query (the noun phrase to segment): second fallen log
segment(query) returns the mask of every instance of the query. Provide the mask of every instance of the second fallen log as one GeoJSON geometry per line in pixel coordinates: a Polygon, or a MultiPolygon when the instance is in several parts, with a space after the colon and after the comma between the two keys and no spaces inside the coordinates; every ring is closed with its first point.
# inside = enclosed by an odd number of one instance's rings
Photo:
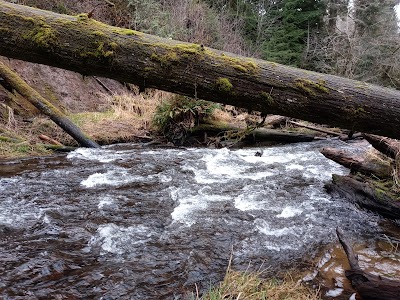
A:
{"type": "Polygon", "coordinates": [[[0,62],[0,76],[14,89],[44,114],[46,115],[59,126],[82,146],[92,148],[99,148],[100,146],[96,143],[84,135],[82,131],[60,111],[40,95],[37,91],[32,88],[17,74],[8,67],[4,63],[0,62]]]}

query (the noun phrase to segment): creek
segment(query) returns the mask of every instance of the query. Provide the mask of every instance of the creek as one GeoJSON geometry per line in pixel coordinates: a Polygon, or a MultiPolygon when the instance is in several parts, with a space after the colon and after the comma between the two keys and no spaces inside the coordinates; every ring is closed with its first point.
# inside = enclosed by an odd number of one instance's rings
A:
{"type": "MultiPolygon", "coordinates": [[[[323,186],[331,180],[331,174],[347,174],[348,170],[322,156],[318,150],[323,147],[337,147],[351,151],[364,151],[366,146],[359,147],[334,140],[263,148],[262,157],[254,156],[259,147],[236,150],[222,149],[187,149],[151,148],[138,144],[125,144],[109,146],[98,149],[79,149],[66,155],[5,161],[0,163],[0,299],[189,299],[196,288],[205,291],[222,279],[231,258],[234,270],[257,270],[264,267],[270,274],[324,258],[319,267],[330,265],[335,271],[339,267],[331,261],[334,256],[335,227],[340,226],[356,240],[364,241],[374,252],[384,251],[373,246],[382,242],[382,236],[393,238],[399,235],[398,224],[385,221],[337,196],[327,194],[323,186]]],[[[397,276],[400,272],[396,262],[382,268],[397,276]]],[[[398,252],[385,249],[394,262],[400,261],[398,252]]]]}

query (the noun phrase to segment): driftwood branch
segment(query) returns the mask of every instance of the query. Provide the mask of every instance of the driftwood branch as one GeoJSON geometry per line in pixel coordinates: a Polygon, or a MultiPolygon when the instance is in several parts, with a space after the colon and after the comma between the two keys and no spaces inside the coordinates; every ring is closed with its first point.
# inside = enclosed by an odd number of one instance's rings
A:
{"type": "Polygon", "coordinates": [[[317,138],[312,135],[274,129],[258,128],[247,132],[243,129],[231,126],[207,124],[202,124],[190,130],[191,136],[197,136],[205,133],[209,136],[214,136],[218,135],[222,140],[226,140],[229,143],[236,139],[238,140],[232,144],[236,145],[239,141],[241,146],[259,144],[265,142],[295,143],[302,142],[309,142],[313,141],[317,138]]]}
{"type": "Polygon", "coordinates": [[[400,91],[330,75],[317,73],[256,59],[239,56],[199,45],[166,39],[131,30],[109,26],[94,20],[86,14],[75,16],[63,15],[6,2],[0,0],[0,55],[54,66],[90,75],[113,78],[119,81],[133,83],[143,88],[150,87],[207,100],[228,104],[267,114],[277,114],[318,123],[396,138],[400,138],[400,91]]]}
{"type": "Polygon", "coordinates": [[[341,133],[340,133],[325,129],[321,128],[317,128],[317,127],[300,123],[294,121],[290,121],[287,123],[289,123],[296,126],[305,128],[320,132],[335,136],[340,136],[343,134],[341,133]]]}

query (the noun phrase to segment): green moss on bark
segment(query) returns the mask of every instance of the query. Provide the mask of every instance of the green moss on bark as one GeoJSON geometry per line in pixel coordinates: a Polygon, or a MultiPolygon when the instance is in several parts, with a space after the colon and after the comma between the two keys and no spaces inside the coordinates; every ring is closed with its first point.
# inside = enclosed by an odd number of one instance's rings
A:
{"type": "Polygon", "coordinates": [[[314,97],[318,95],[318,93],[329,93],[329,89],[326,86],[326,84],[325,80],[320,80],[317,82],[315,82],[311,80],[303,78],[299,78],[295,79],[295,87],[300,91],[304,93],[314,97]]]}
{"type": "Polygon", "coordinates": [[[33,29],[27,33],[23,35],[23,38],[29,41],[38,45],[39,47],[44,48],[49,48],[57,43],[57,39],[56,32],[51,26],[42,21],[36,23],[33,29]]]}
{"type": "Polygon", "coordinates": [[[229,80],[230,79],[226,78],[219,77],[216,81],[216,88],[220,91],[224,93],[231,93],[233,89],[233,85],[232,84],[229,80]]]}
{"type": "Polygon", "coordinates": [[[274,104],[274,100],[270,93],[265,92],[261,92],[261,95],[264,100],[265,98],[265,102],[266,101],[268,105],[272,105],[274,104]]]}
{"type": "Polygon", "coordinates": [[[115,43],[95,42],[91,50],[83,50],[80,52],[80,56],[86,58],[95,58],[99,60],[103,60],[107,61],[111,60],[114,54],[114,51],[118,45],[115,43]]]}
{"type": "Polygon", "coordinates": [[[159,63],[161,67],[165,68],[169,68],[170,67],[175,63],[179,61],[179,59],[178,55],[175,51],[169,50],[166,54],[162,55],[159,55],[155,53],[152,53],[150,57],[151,60],[159,63]]]}

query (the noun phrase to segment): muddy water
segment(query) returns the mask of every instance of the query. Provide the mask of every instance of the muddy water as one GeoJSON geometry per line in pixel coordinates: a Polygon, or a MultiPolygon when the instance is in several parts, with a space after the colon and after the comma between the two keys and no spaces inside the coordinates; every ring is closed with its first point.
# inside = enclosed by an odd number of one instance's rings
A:
{"type": "MultiPolygon", "coordinates": [[[[319,148],[327,146],[337,146],[355,151],[353,146],[334,141],[282,146],[264,149],[262,157],[255,156],[256,149],[232,150],[224,149],[151,149],[137,145],[121,145],[98,149],[81,149],[64,156],[3,162],[0,166],[0,299],[187,299],[198,287],[202,292],[223,278],[230,256],[235,269],[257,269],[263,266],[272,272],[292,267],[305,260],[311,261],[335,240],[334,229],[339,225],[354,238],[372,244],[389,229],[375,215],[360,210],[343,199],[325,194],[324,184],[330,180],[332,173],[343,174],[348,171],[319,154],[319,148]]],[[[329,250],[321,268],[334,257],[333,250],[329,250]]]]}

